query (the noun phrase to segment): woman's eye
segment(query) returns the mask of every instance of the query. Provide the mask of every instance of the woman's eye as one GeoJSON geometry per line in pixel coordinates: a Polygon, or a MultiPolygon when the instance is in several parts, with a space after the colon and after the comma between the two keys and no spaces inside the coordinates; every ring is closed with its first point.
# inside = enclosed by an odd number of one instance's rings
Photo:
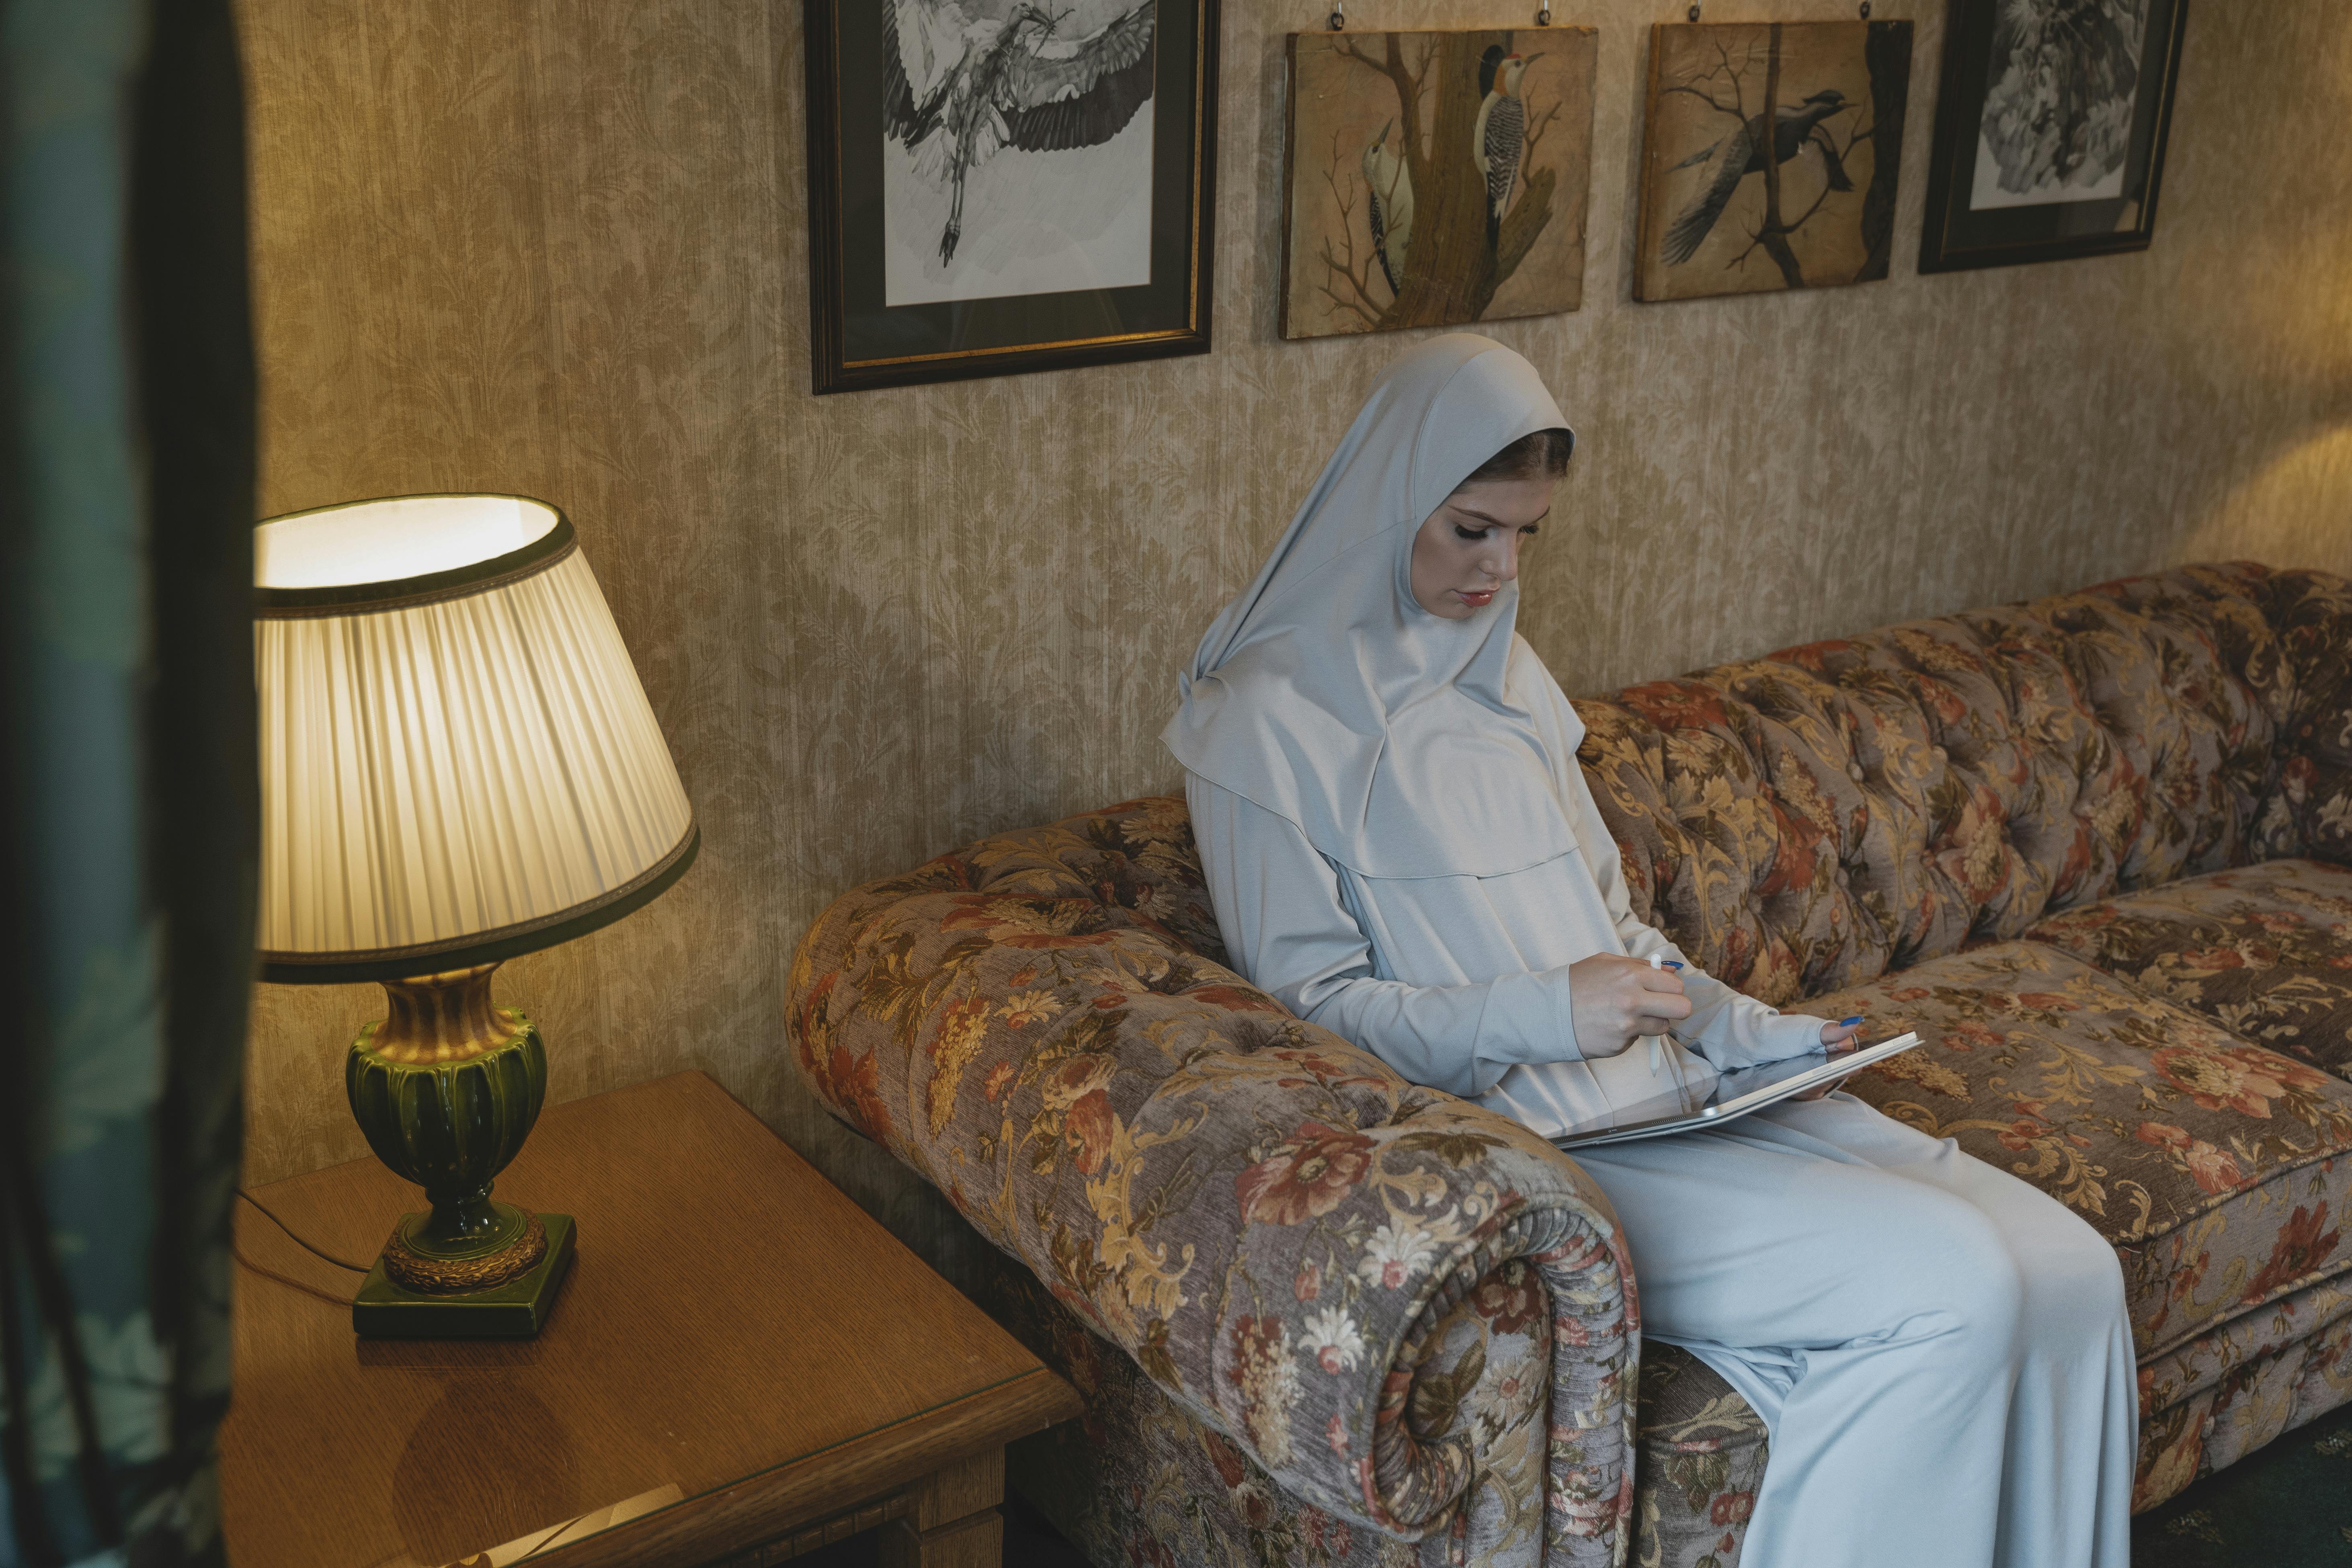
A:
{"type": "Polygon", "coordinates": [[[1475,542],[1486,540],[1491,531],[1487,529],[1470,529],[1458,524],[1454,528],[1458,537],[1464,540],[1475,542]]]}

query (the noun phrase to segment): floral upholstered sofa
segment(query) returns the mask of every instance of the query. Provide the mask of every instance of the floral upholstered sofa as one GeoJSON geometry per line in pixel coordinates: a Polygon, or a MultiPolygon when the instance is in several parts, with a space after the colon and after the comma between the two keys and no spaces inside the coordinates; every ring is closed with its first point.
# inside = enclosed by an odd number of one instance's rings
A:
{"type": "MultiPolygon", "coordinates": [[[[991,838],[845,896],[811,930],[794,960],[788,1032],[805,1078],[835,1111],[931,1181],[1003,1254],[988,1304],[1082,1390],[1085,1418],[1015,1449],[1014,1484],[1102,1565],[1484,1563],[1731,1568],[1769,1450],[1760,1422],[1702,1363],[1640,1342],[1637,1286],[1607,1202],[1572,1161],[1502,1117],[1401,1079],[1376,1058],[1294,1017],[1225,966],[1182,802],[1160,797],[991,838]]],[[[1710,970],[1768,1001],[1923,1030],[1935,1043],[1856,1079],[1855,1093],[2055,1194],[2113,1241],[2123,1262],[2141,1368],[2140,1507],[2352,1396],[2352,583],[2234,563],[2180,571],[1810,646],[1582,703],[1585,769],[1623,852],[1637,906],[1710,970]]]]}

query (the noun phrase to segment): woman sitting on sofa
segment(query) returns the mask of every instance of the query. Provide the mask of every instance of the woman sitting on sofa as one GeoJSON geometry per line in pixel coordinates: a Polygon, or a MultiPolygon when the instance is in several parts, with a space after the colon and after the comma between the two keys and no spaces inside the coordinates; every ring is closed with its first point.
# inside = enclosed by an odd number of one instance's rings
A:
{"type": "MultiPolygon", "coordinates": [[[[1410,1079],[1475,1100],[1554,1137],[1605,1113],[1610,1058],[1686,1080],[1846,1042],[1853,1027],[1777,1012],[1692,968],[1652,968],[1681,952],[1632,913],[1618,856],[1574,758],[1583,727],[1546,668],[1514,630],[1518,552],[1547,515],[1573,437],[1532,366],[1489,339],[1456,333],[1405,353],[1381,378],[1261,572],[1202,638],[1165,740],[1188,770],[1188,797],[1220,928],[1237,966],[1291,1009],[1377,1053],[1410,1079]]],[[[2126,1568],[2137,1384],[2117,1258],[2090,1226],[2033,1187],[1839,1093],[1772,1108],[1717,1130],[1578,1152],[1576,1158],[1612,1199],[1633,1254],[1643,1330],[1716,1367],[1768,1422],[1771,1453],[1742,1559],[1748,1568],[2126,1568]]]]}

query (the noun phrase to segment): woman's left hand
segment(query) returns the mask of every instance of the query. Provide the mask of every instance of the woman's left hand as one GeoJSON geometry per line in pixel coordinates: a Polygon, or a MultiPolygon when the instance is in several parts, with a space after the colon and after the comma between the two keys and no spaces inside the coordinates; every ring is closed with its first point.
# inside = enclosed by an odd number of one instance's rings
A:
{"type": "MultiPolygon", "coordinates": [[[[1864,1020],[1859,1016],[1840,1021],[1822,1023],[1821,1039],[1829,1055],[1835,1056],[1850,1052],[1856,1048],[1864,1020]]],[[[1808,1101],[1821,1099],[1841,1087],[1845,1079],[1838,1079],[1812,1089],[1789,1097],[1794,1101],[1808,1101]]]]}

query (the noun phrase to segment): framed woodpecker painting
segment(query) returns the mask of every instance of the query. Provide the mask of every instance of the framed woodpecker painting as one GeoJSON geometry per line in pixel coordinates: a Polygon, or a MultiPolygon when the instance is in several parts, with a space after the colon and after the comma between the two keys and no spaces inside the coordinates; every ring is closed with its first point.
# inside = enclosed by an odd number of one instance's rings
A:
{"type": "Polygon", "coordinates": [[[1941,81],[1918,269],[1932,272],[2139,250],[2150,246],[2180,53],[2187,0],[1953,0],[1947,22],[1941,81]]]}
{"type": "Polygon", "coordinates": [[[1023,0],[805,0],[813,377],[816,394],[1020,373],[1208,352],[1219,0],[1070,0],[1049,7],[1023,0]]]}
{"type": "Polygon", "coordinates": [[[1675,24],[1654,26],[1640,191],[1634,298],[1652,301],[1850,284],[1885,279],[1891,259],[1911,62],[1913,25],[1906,20],[1807,23],[1675,24]]]}
{"type": "Polygon", "coordinates": [[[1293,339],[1472,322],[1577,310],[1582,299],[1596,45],[1592,28],[1549,26],[1475,31],[1298,33],[1291,36],[1280,333],[1293,339]]]}

